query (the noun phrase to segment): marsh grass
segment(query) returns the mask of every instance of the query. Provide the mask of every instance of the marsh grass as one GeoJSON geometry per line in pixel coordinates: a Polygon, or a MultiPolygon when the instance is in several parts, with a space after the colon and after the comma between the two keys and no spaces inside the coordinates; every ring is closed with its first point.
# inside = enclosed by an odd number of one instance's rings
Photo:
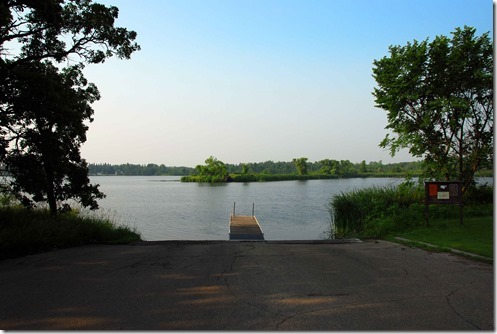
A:
{"type": "MultiPolygon", "coordinates": [[[[429,216],[430,222],[436,222],[431,229],[425,229],[426,222],[425,218],[424,189],[408,181],[396,187],[373,187],[355,190],[349,192],[336,195],[330,201],[329,209],[333,227],[336,237],[382,238],[399,232],[419,230],[428,235],[437,228],[445,225],[452,229],[458,229],[459,217],[459,207],[452,205],[429,205],[429,216]]],[[[483,217],[492,220],[493,214],[493,187],[480,186],[470,190],[465,195],[464,218],[483,217]]],[[[468,224],[468,228],[481,229],[481,224],[468,224]]],[[[466,230],[468,238],[465,242],[469,243],[471,235],[480,234],[476,230],[474,234],[470,233],[466,230]]],[[[492,234],[486,235],[485,240],[493,241],[492,234]]]]}
{"type": "Polygon", "coordinates": [[[371,187],[338,194],[333,197],[330,203],[329,209],[334,227],[336,236],[341,237],[362,236],[377,237],[381,237],[387,234],[393,229],[401,229],[406,228],[423,219],[423,194],[415,190],[414,186],[407,184],[403,184],[397,187],[392,186],[384,187],[375,186],[371,187]]]}
{"type": "Polygon", "coordinates": [[[75,210],[52,217],[47,209],[27,210],[21,207],[13,206],[2,206],[0,210],[0,259],[19,256],[52,250],[58,248],[64,248],[90,244],[125,244],[141,240],[141,234],[134,229],[116,223],[111,217],[95,213],[90,214],[75,210]]]}

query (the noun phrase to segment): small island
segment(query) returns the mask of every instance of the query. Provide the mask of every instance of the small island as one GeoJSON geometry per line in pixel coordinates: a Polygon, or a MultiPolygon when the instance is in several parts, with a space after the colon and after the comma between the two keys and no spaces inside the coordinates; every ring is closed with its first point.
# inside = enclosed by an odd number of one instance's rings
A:
{"type": "Polygon", "coordinates": [[[385,165],[381,162],[370,162],[368,165],[364,160],[360,163],[355,164],[347,160],[336,160],[326,159],[315,162],[308,162],[308,158],[303,157],[294,159],[290,162],[277,162],[269,161],[261,163],[241,163],[237,165],[226,164],[211,155],[210,157],[205,160],[205,165],[197,165],[191,175],[186,175],[181,178],[181,182],[197,182],[212,183],[235,182],[253,182],[299,180],[331,179],[342,178],[365,177],[411,177],[420,175],[422,162],[418,161],[397,163],[385,165]]]}

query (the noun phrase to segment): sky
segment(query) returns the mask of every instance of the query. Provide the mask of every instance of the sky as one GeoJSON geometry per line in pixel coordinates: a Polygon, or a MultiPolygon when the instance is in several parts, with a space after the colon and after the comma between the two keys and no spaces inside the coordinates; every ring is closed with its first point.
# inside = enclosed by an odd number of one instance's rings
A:
{"type": "Polygon", "coordinates": [[[390,163],[416,160],[405,149],[391,158],[389,150],[378,147],[387,132],[387,112],[375,107],[373,92],[375,81],[372,75],[373,61],[388,56],[389,45],[406,45],[408,41],[431,39],[438,35],[450,36],[456,27],[474,26],[478,35],[489,31],[493,37],[493,2],[489,0],[323,0],[95,0],[100,3],[119,7],[119,17],[115,25],[136,31],[141,50],[133,54],[131,60],[109,59],[104,63],[85,67],[85,76],[98,87],[102,97],[93,106],[95,113],[80,153],[90,163],[150,163],[194,167],[212,156],[226,163],[277,161],[290,161],[294,158],[306,157],[312,162],[326,159],[390,163]]]}

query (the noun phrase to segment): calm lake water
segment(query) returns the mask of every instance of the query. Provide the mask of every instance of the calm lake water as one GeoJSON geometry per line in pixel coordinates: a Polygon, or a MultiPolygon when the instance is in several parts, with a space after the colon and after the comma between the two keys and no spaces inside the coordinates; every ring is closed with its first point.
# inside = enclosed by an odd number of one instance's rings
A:
{"type": "Polygon", "coordinates": [[[251,215],[253,202],[255,206],[255,215],[261,224],[266,240],[311,240],[322,239],[325,231],[329,230],[330,216],[327,207],[332,195],[351,190],[375,185],[380,186],[401,184],[402,179],[384,178],[362,178],[323,180],[265,182],[217,184],[181,183],[178,176],[91,176],[91,182],[100,184],[100,190],[108,196],[99,202],[102,211],[116,220],[139,230],[142,234],[142,238],[149,241],[160,240],[229,240],[229,217],[236,201],[236,213],[242,215],[251,215]]]}

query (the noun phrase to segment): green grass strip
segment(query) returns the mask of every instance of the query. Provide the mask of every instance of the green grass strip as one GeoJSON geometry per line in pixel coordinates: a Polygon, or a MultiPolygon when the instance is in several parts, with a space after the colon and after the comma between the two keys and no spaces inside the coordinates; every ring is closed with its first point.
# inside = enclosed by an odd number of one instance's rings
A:
{"type": "Polygon", "coordinates": [[[474,254],[493,259],[493,216],[484,216],[482,217],[469,217],[465,218],[462,225],[459,224],[459,219],[455,218],[445,219],[439,219],[430,221],[430,226],[418,226],[403,232],[396,233],[395,236],[415,241],[419,241],[447,249],[454,249],[474,254]]]}

